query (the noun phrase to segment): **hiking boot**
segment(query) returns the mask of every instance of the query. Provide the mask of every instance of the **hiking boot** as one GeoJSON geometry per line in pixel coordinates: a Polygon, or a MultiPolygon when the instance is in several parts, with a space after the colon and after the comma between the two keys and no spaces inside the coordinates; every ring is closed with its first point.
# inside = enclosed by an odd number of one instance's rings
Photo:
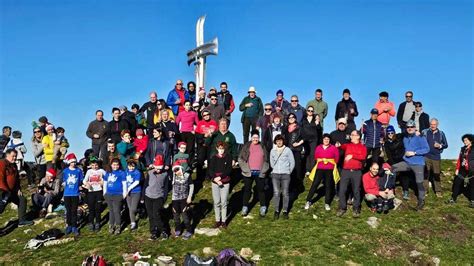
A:
{"type": "Polygon", "coordinates": [[[330,211],[331,209],[330,205],[329,204],[325,204],[325,209],[326,211],[330,211]]]}
{"type": "Polygon", "coordinates": [[[266,206],[262,206],[261,208],[260,206],[260,210],[259,213],[260,217],[265,217],[267,209],[267,208],[266,206]]]}
{"type": "Polygon", "coordinates": [[[214,228],[219,228],[221,226],[221,222],[217,221],[216,221],[213,227],[214,228]]]}
{"type": "Polygon", "coordinates": [[[389,202],[384,202],[383,207],[383,212],[388,212],[388,211],[390,208],[389,204],[387,203],[389,202]]]}
{"type": "Polygon", "coordinates": [[[226,222],[221,222],[220,227],[220,228],[225,229],[227,229],[227,223],[226,222]]]}
{"type": "Polygon", "coordinates": [[[166,240],[170,237],[169,236],[166,232],[162,232],[160,238],[160,240],[166,240]]]}
{"type": "Polygon", "coordinates": [[[158,236],[155,234],[151,234],[149,238],[148,239],[152,241],[154,241],[158,239],[158,236]]]}
{"type": "Polygon", "coordinates": [[[311,206],[311,202],[309,201],[307,201],[304,207],[305,210],[309,210],[309,209],[311,206]]]}
{"type": "Polygon", "coordinates": [[[34,224],[34,222],[29,220],[23,219],[21,220],[20,220],[18,225],[19,227],[24,226],[29,226],[34,224]]]}
{"type": "Polygon", "coordinates": [[[279,218],[279,214],[280,216],[279,212],[275,211],[274,214],[273,218],[274,220],[278,220],[279,218]]]}
{"type": "Polygon", "coordinates": [[[100,223],[96,223],[94,226],[95,231],[98,232],[100,231],[100,223]]]}
{"type": "Polygon", "coordinates": [[[352,205],[353,203],[353,199],[351,198],[347,200],[347,205],[352,205]]]}
{"type": "Polygon", "coordinates": [[[188,231],[186,231],[183,235],[183,240],[187,240],[192,237],[192,233],[188,231]]]}
{"type": "Polygon", "coordinates": [[[179,231],[175,231],[175,237],[177,237],[181,236],[181,231],[177,230],[179,231]]]}
{"type": "Polygon", "coordinates": [[[424,200],[418,200],[418,203],[416,209],[417,211],[421,211],[424,207],[425,203],[424,200]]]}
{"type": "Polygon", "coordinates": [[[346,212],[346,210],[342,210],[342,209],[338,211],[336,215],[338,217],[342,217],[346,212]]]}
{"type": "Polygon", "coordinates": [[[90,223],[89,226],[88,225],[90,231],[94,232],[95,230],[95,225],[92,223],[90,223]]]}
{"type": "Polygon", "coordinates": [[[289,215],[287,211],[283,211],[282,214],[283,219],[288,220],[289,219],[289,215]]]}
{"type": "Polygon", "coordinates": [[[469,206],[470,208],[474,208],[474,200],[471,200],[469,206]]]}
{"type": "Polygon", "coordinates": [[[114,226],[110,225],[109,224],[109,229],[108,230],[109,234],[114,234],[115,229],[114,226]]]}
{"type": "Polygon", "coordinates": [[[445,202],[447,203],[445,204],[454,204],[457,202],[452,198],[451,198],[445,202]]]}
{"type": "Polygon", "coordinates": [[[136,231],[138,227],[138,225],[134,222],[135,223],[131,223],[130,228],[131,231],[136,231]]]}
{"type": "Polygon", "coordinates": [[[49,214],[53,212],[53,205],[51,204],[49,204],[47,208],[47,213],[49,214]]]}
{"type": "Polygon", "coordinates": [[[247,206],[243,206],[241,213],[242,216],[245,217],[248,215],[248,207],[247,206]]]}
{"type": "Polygon", "coordinates": [[[403,199],[405,200],[409,200],[410,196],[409,198],[409,191],[403,191],[403,199]]]}
{"type": "Polygon", "coordinates": [[[43,208],[43,209],[40,210],[39,214],[39,218],[44,218],[46,216],[47,212],[47,210],[43,208]]]}
{"type": "Polygon", "coordinates": [[[120,226],[115,226],[115,229],[113,233],[115,235],[119,235],[121,233],[120,226]]]}
{"type": "Polygon", "coordinates": [[[355,218],[359,218],[360,216],[360,211],[356,210],[357,211],[353,211],[353,213],[352,217],[355,218]]]}

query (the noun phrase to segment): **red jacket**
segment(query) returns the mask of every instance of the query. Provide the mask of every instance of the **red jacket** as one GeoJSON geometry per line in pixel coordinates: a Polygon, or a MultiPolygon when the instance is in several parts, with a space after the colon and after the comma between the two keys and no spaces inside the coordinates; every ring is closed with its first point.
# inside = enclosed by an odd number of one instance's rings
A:
{"type": "Polygon", "coordinates": [[[207,121],[203,120],[200,120],[197,124],[195,132],[197,134],[206,134],[208,130],[211,130],[213,132],[217,131],[218,127],[217,122],[211,119],[212,120],[207,121]]]}
{"type": "Polygon", "coordinates": [[[146,135],[144,135],[142,139],[135,138],[134,143],[133,141],[133,145],[135,148],[135,152],[140,154],[140,157],[144,155],[147,148],[148,142],[148,136],[146,135]]]}
{"type": "Polygon", "coordinates": [[[367,151],[365,145],[361,143],[357,144],[349,143],[348,144],[344,144],[340,147],[344,152],[344,156],[343,169],[350,170],[361,170],[363,167],[363,163],[366,158],[367,154],[367,151]],[[348,161],[346,161],[344,157],[348,155],[352,155],[352,158],[348,161]]]}
{"type": "Polygon", "coordinates": [[[366,194],[379,195],[379,187],[378,183],[379,177],[378,175],[374,177],[374,175],[373,177],[370,171],[366,173],[365,173],[362,178],[363,183],[363,187],[366,194]]]}
{"type": "Polygon", "coordinates": [[[8,162],[7,160],[1,158],[0,163],[0,190],[11,192],[16,192],[19,188],[19,180],[17,168],[16,164],[8,162]]]}

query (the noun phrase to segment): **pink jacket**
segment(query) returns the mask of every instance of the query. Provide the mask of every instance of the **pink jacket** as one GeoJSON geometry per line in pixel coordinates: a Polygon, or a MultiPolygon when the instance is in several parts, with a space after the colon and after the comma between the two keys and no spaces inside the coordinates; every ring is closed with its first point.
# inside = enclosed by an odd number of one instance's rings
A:
{"type": "Polygon", "coordinates": [[[390,121],[390,116],[394,117],[396,113],[393,102],[391,102],[387,100],[387,102],[383,103],[380,100],[376,102],[375,107],[378,110],[379,114],[377,120],[384,125],[388,125],[390,121]],[[390,109],[390,111],[386,112],[383,111],[386,109],[390,109]]]}
{"type": "Polygon", "coordinates": [[[192,111],[182,111],[181,113],[180,111],[176,119],[176,123],[180,129],[180,133],[187,132],[193,132],[194,130],[194,125],[197,125],[199,121],[198,122],[198,117],[196,112],[192,111]]]}
{"type": "MultiPolygon", "coordinates": [[[[316,147],[314,156],[315,160],[322,159],[334,159],[335,162],[338,163],[339,155],[339,150],[333,145],[329,145],[329,147],[325,149],[324,149],[322,144],[321,144],[316,147]]],[[[319,162],[317,168],[317,169],[326,170],[330,170],[334,169],[334,165],[330,163],[325,164],[324,162],[319,162]]]]}

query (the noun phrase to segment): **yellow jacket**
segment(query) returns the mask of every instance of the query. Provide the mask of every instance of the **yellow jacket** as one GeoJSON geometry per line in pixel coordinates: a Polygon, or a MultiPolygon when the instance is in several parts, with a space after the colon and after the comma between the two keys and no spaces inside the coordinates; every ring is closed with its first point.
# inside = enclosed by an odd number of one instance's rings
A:
{"type": "MultiPolygon", "coordinates": [[[[161,112],[158,112],[154,114],[153,120],[154,124],[156,124],[160,122],[161,122],[161,112]]],[[[175,121],[175,117],[171,109],[168,108],[169,120],[174,121],[175,121]]]]}
{"type": "Polygon", "coordinates": [[[316,161],[315,165],[312,170],[309,176],[309,178],[312,182],[314,178],[317,170],[317,165],[321,162],[325,163],[323,164],[327,164],[329,163],[334,165],[333,174],[334,181],[337,185],[337,183],[340,179],[340,176],[337,167],[337,165],[334,159],[320,158],[319,157],[316,161]]]}
{"type": "Polygon", "coordinates": [[[43,149],[43,150],[45,157],[46,162],[49,162],[53,160],[54,154],[54,136],[46,135],[45,135],[42,140],[42,144],[46,144],[46,145],[43,149]]]}

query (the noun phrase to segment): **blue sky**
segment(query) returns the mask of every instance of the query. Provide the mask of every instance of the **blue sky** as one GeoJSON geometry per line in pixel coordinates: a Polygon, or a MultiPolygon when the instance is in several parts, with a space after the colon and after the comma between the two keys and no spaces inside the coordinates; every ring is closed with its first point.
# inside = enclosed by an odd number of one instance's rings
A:
{"type": "MultiPolygon", "coordinates": [[[[186,65],[186,52],[195,46],[195,24],[198,17],[206,13],[205,42],[217,36],[219,40],[219,55],[208,59],[206,87],[217,86],[222,81],[227,81],[238,105],[250,85],[254,85],[265,103],[274,98],[276,90],[283,89],[287,98],[296,93],[304,104],[314,96],[314,90],[319,87],[324,90],[324,98],[329,104],[329,118],[326,123],[326,132],[334,128],[333,115],[343,89],[348,87],[359,107],[360,115],[356,120],[358,126],[363,118],[367,119],[380,91],[386,90],[397,106],[404,98],[404,92],[409,89],[414,91],[415,100],[421,100],[427,113],[440,119],[440,128],[446,132],[450,146],[444,157],[455,158],[461,145],[460,136],[467,132],[473,132],[473,1],[290,1],[125,1],[81,1],[1,0],[0,6],[0,125],[10,125],[24,133],[24,140],[28,141],[32,134],[31,121],[45,115],[57,126],[63,126],[71,143],[71,151],[81,155],[91,143],[84,133],[96,109],[104,109],[108,121],[113,106],[147,102],[149,90],[157,90],[159,98],[165,98],[177,78],[187,81],[194,79],[194,68],[186,65]]],[[[241,137],[240,113],[235,111],[231,128],[239,141],[241,137]]]]}

